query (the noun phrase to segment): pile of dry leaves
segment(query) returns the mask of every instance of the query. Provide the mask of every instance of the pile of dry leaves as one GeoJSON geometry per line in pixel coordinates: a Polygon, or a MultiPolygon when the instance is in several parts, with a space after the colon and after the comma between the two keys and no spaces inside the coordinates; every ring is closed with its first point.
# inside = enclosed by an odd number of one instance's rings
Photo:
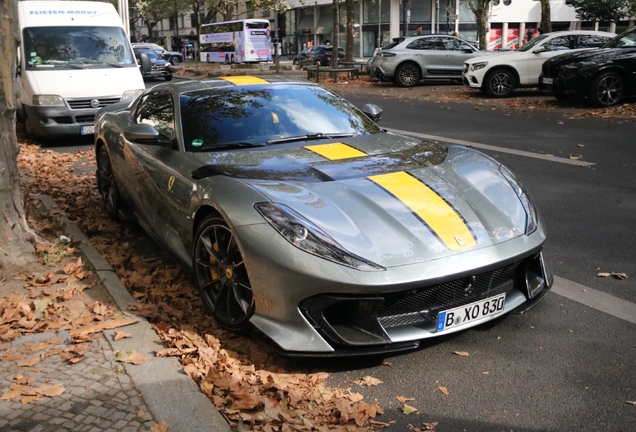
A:
{"type": "MultiPolygon", "coordinates": [[[[220,328],[204,309],[191,280],[167,257],[146,258],[136,253],[127,240],[138,233],[138,227],[111,221],[103,211],[93,176],[77,175],[70,167],[94,163],[93,150],[66,154],[41,149],[36,145],[22,144],[18,164],[25,174],[22,179],[23,193],[28,200],[35,200],[40,193],[51,196],[70,220],[78,226],[115,269],[119,277],[137,301],[132,307],[150,321],[168,348],[158,352],[158,356],[177,356],[188,373],[202,388],[231,424],[242,430],[318,430],[362,430],[387,424],[374,419],[384,411],[377,405],[363,401],[363,396],[348,389],[330,388],[325,385],[326,372],[307,373],[294,371],[298,366],[288,364],[285,359],[271,353],[250,339],[235,335],[220,328]]],[[[5,311],[17,309],[24,326],[1,328],[0,333],[10,328],[14,332],[50,330],[88,325],[96,316],[94,309],[88,318],[73,315],[73,307],[52,302],[13,298],[11,305],[5,311]],[[61,319],[39,326],[35,316],[56,313],[61,319]]],[[[114,318],[115,311],[95,304],[105,320],[114,318]]],[[[59,299],[65,293],[51,292],[45,297],[59,299]]],[[[75,262],[79,266],[68,272],[75,275],[81,266],[81,262],[75,262]]],[[[49,275],[48,279],[56,279],[57,275],[49,275]]]]}

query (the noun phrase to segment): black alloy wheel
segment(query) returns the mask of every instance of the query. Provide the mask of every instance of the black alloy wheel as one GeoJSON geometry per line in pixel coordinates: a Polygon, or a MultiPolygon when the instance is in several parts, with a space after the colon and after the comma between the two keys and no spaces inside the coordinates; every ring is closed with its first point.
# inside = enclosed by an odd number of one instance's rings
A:
{"type": "Polygon", "coordinates": [[[417,84],[421,78],[421,74],[418,66],[413,63],[403,63],[396,69],[395,74],[395,81],[399,86],[404,87],[411,87],[417,84]]]}
{"type": "Polygon", "coordinates": [[[172,56],[170,59],[170,63],[175,66],[181,63],[181,61],[179,57],[177,56],[172,56]]]}
{"type": "Polygon", "coordinates": [[[618,74],[614,72],[608,71],[597,76],[594,80],[591,86],[588,97],[591,104],[597,107],[608,107],[617,104],[623,98],[625,89],[622,77],[618,74]]]}
{"type": "Polygon", "coordinates": [[[212,215],[205,218],[197,230],[193,262],[198,290],[206,306],[217,321],[222,325],[232,331],[245,331],[250,327],[249,318],[253,315],[255,307],[253,295],[245,264],[238,246],[235,235],[222,218],[212,215]]]}
{"type": "Polygon", "coordinates": [[[121,200],[120,195],[113,173],[109,154],[103,145],[99,151],[97,159],[97,172],[96,172],[98,191],[100,192],[105,210],[111,219],[118,220],[119,214],[121,207],[121,200]]]}
{"type": "Polygon", "coordinates": [[[494,98],[501,98],[509,96],[513,91],[516,85],[516,81],[515,77],[511,71],[504,69],[495,69],[488,74],[483,84],[487,95],[494,98]]]}

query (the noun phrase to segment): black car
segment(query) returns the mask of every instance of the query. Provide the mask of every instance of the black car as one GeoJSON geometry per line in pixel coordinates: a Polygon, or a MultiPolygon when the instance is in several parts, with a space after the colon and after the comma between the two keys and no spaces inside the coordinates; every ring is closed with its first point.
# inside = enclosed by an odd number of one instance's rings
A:
{"type": "Polygon", "coordinates": [[[171,63],[164,59],[158,54],[154,50],[133,48],[134,53],[138,63],[141,64],[140,56],[141,52],[147,54],[151,63],[151,67],[150,71],[142,72],[143,79],[163,78],[167,81],[172,80],[173,75],[173,71],[171,63]]]}
{"type": "Polygon", "coordinates": [[[175,66],[183,62],[184,58],[182,53],[176,51],[172,51],[166,50],[158,44],[152,43],[132,43],[133,49],[150,49],[154,51],[166,60],[170,61],[171,64],[175,66]]]}
{"type": "Polygon", "coordinates": [[[558,99],[571,99],[586,100],[591,104],[598,107],[612,106],[620,102],[623,98],[636,95],[636,26],[614,38],[601,48],[579,52],[560,55],[547,60],[543,65],[540,80],[540,87],[542,91],[553,95],[558,99]]]}
{"type": "MultiPolygon", "coordinates": [[[[310,66],[314,65],[319,66],[325,66],[330,65],[333,47],[329,45],[317,45],[304,50],[299,54],[295,60],[298,60],[297,64],[301,66],[310,66]]],[[[343,49],[339,47],[338,56],[339,61],[343,61],[345,57],[345,53],[343,49]]]]}

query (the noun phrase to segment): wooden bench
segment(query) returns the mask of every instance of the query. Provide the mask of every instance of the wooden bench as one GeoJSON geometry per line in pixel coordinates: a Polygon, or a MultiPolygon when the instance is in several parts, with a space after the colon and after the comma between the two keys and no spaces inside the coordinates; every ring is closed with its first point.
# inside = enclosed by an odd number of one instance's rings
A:
{"type": "Polygon", "coordinates": [[[356,67],[362,72],[366,72],[367,64],[367,62],[352,61],[352,62],[343,61],[339,61],[339,65],[341,65],[344,67],[356,67]]]}
{"type": "Polygon", "coordinates": [[[337,75],[340,73],[345,73],[351,79],[358,78],[359,74],[359,69],[355,67],[341,67],[337,68],[323,67],[307,67],[307,79],[315,79],[318,83],[320,74],[330,74],[333,80],[337,80],[337,75]]]}

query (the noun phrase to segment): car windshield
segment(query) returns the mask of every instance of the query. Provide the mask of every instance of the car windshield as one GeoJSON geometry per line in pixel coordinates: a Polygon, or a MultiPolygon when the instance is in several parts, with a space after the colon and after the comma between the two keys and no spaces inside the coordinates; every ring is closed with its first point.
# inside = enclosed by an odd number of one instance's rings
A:
{"type": "Polygon", "coordinates": [[[151,49],[144,49],[142,50],[135,50],[135,54],[138,59],[139,57],[139,53],[143,53],[147,54],[150,59],[153,60],[157,61],[158,60],[162,60],[162,56],[161,58],[158,53],[151,49]]]}
{"type": "Polygon", "coordinates": [[[529,42],[519,48],[517,51],[521,51],[523,52],[531,50],[544,41],[550,36],[547,35],[541,35],[529,41],[529,42]]]}
{"type": "Polygon", "coordinates": [[[603,48],[628,48],[636,46],[636,30],[633,29],[625,33],[620,34],[608,42],[603,48]]]}
{"type": "Polygon", "coordinates": [[[56,68],[88,68],[137,66],[123,29],[116,27],[102,27],[75,26],[71,27],[32,27],[23,29],[24,50],[27,62],[27,69],[56,68]]]}
{"type": "Polygon", "coordinates": [[[191,151],[206,151],[234,146],[253,146],[312,139],[382,133],[381,129],[367,117],[345,100],[326,90],[316,86],[264,84],[241,87],[228,87],[193,91],[181,94],[180,101],[183,134],[186,150],[191,151]]]}

